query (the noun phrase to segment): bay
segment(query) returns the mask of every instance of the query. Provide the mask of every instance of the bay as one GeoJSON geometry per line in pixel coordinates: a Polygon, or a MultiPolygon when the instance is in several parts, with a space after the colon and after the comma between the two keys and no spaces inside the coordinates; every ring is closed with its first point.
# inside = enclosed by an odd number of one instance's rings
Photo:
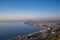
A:
{"type": "Polygon", "coordinates": [[[9,38],[16,37],[18,35],[23,36],[21,35],[26,35],[31,33],[39,31],[41,28],[37,27],[38,26],[33,26],[24,24],[24,22],[0,22],[0,40],[5,40],[9,38]]]}

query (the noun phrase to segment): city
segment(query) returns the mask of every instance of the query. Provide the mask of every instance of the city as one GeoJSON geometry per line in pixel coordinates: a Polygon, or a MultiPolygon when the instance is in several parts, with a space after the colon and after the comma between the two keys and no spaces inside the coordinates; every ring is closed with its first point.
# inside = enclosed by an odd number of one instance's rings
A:
{"type": "Polygon", "coordinates": [[[60,40],[60,0],[0,0],[0,40],[60,40]]]}
{"type": "Polygon", "coordinates": [[[14,40],[60,40],[60,21],[48,22],[49,21],[45,22],[40,22],[42,23],[34,22],[23,22],[28,25],[38,26],[36,27],[41,27],[42,29],[40,31],[31,33],[32,34],[28,34],[24,36],[22,36],[18,35],[15,39],[11,39],[14,40]],[[57,30],[59,31],[56,31],[57,30]],[[52,37],[52,38],[51,39],[51,37],[52,37]],[[57,38],[54,38],[55,37],[57,38]],[[46,38],[47,38],[48,39],[46,39],[46,38]]]}

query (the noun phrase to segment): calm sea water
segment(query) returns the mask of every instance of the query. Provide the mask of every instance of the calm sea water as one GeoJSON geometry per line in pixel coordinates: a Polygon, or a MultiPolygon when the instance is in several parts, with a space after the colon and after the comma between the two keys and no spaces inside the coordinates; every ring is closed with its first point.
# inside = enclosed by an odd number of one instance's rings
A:
{"type": "Polygon", "coordinates": [[[22,22],[0,22],[0,40],[5,40],[10,38],[15,37],[18,35],[24,35],[35,32],[41,29],[41,28],[28,25],[27,25],[22,22]]]}

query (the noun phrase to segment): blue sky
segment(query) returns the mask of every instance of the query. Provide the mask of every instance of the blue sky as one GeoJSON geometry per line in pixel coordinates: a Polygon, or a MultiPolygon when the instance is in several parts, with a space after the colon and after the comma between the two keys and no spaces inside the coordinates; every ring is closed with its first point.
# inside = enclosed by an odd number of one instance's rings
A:
{"type": "Polygon", "coordinates": [[[34,18],[32,19],[37,18],[41,18],[39,19],[48,18],[60,18],[60,0],[0,0],[0,20],[11,20],[15,19],[13,20],[18,19],[25,19],[34,18]]]}

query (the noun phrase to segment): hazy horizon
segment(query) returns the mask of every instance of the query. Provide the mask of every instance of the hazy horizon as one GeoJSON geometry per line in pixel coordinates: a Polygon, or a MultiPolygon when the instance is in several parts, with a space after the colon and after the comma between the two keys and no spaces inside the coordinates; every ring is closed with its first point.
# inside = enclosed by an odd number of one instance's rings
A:
{"type": "Polygon", "coordinates": [[[0,20],[26,20],[31,19],[29,20],[34,19],[60,19],[60,0],[0,0],[0,20]]]}

